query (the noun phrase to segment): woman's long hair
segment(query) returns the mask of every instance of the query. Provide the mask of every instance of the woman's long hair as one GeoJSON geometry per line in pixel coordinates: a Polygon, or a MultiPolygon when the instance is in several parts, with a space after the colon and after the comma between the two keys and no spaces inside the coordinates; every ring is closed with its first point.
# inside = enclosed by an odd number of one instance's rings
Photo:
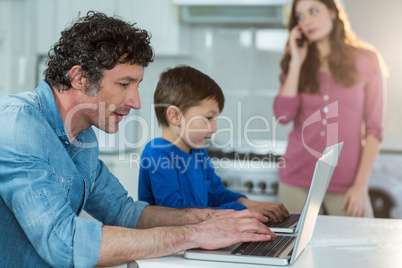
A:
{"type": "MultiPolygon", "coordinates": [[[[335,82],[346,87],[353,86],[361,79],[356,66],[356,53],[359,48],[365,48],[372,51],[376,51],[373,47],[356,39],[356,38],[350,27],[346,14],[336,0],[318,0],[327,6],[329,10],[334,12],[335,16],[333,20],[333,27],[330,36],[331,52],[327,59],[329,68],[332,76],[335,82]]],[[[317,72],[320,67],[320,56],[315,42],[308,43],[308,51],[307,56],[302,66],[300,76],[298,93],[304,92],[313,94],[319,92],[319,84],[317,76],[317,72]]],[[[285,51],[281,61],[282,75],[287,75],[289,68],[289,63],[291,59],[290,50],[290,45],[288,40],[285,51]]],[[[295,7],[300,0],[294,0],[291,11],[290,19],[288,28],[290,32],[298,23],[295,7]]]]}

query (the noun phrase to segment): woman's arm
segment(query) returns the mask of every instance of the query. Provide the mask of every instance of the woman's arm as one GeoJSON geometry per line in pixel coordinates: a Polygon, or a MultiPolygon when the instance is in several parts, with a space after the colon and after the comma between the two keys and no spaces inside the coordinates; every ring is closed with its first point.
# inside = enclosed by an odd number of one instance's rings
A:
{"type": "Polygon", "coordinates": [[[366,143],[362,151],[361,157],[356,177],[354,182],[350,189],[346,192],[342,208],[347,210],[347,216],[361,217],[365,216],[369,196],[368,193],[368,186],[370,175],[380,148],[380,140],[376,136],[369,134],[366,138],[366,143]]]}
{"type": "Polygon", "coordinates": [[[281,89],[278,95],[278,96],[283,97],[293,97],[297,96],[298,92],[299,82],[300,75],[301,65],[296,64],[292,64],[292,62],[291,61],[289,68],[289,70],[285,78],[281,89]]]}
{"type": "Polygon", "coordinates": [[[273,106],[274,114],[279,123],[286,124],[293,120],[297,116],[299,108],[299,99],[297,98],[299,85],[301,67],[307,55],[308,47],[306,43],[301,47],[296,46],[296,38],[300,38],[301,34],[297,26],[291,30],[289,40],[290,47],[291,53],[291,58],[288,71],[286,74],[282,74],[281,79],[281,87],[280,91],[276,97],[273,106]]]}
{"type": "Polygon", "coordinates": [[[301,35],[298,25],[290,31],[289,40],[290,47],[291,53],[291,59],[289,65],[289,70],[284,81],[280,93],[279,91],[279,96],[286,97],[295,97],[298,92],[300,73],[302,65],[307,55],[308,50],[308,46],[305,41],[303,47],[298,47],[296,43],[296,39],[301,37],[301,35]]]}
{"type": "Polygon", "coordinates": [[[359,59],[360,73],[366,77],[364,117],[365,129],[365,145],[362,150],[359,164],[354,182],[350,189],[346,192],[343,204],[343,209],[346,209],[348,216],[364,216],[366,212],[366,206],[368,202],[368,186],[370,175],[380,148],[380,144],[383,137],[383,125],[385,101],[384,95],[386,86],[377,55],[373,52],[365,51],[359,59]]]}

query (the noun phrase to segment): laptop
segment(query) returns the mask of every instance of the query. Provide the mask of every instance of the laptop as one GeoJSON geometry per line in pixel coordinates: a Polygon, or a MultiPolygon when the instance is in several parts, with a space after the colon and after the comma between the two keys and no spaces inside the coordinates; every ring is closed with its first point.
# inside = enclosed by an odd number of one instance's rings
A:
{"type": "MultiPolygon", "coordinates": [[[[273,232],[278,233],[294,233],[298,232],[298,224],[301,213],[291,213],[289,218],[284,219],[282,222],[274,222],[271,218],[266,224],[273,232]]],[[[323,155],[327,153],[332,150],[334,150],[334,154],[339,156],[343,146],[343,142],[342,142],[329,147],[328,147],[324,150],[323,155]]],[[[335,167],[337,163],[336,161],[335,165],[335,167]]],[[[328,179],[328,185],[329,183],[330,179],[329,181],[328,179]]]]}
{"type": "Polygon", "coordinates": [[[320,207],[327,189],[328,183],[331,177],[339,156],[340,150],[335,155],[335,150],[332,149],[321,157],[317,162],[314,172],[312,181],[305,205],[299,219],[299,232],[296,234],[289,234],[277,235],[274,240],[263,242],[244,242],[229,247],[216,250],[191,249],[184,252],[184,257],[188,259],[241,263],[275,265],[288,265],[294,263],[311,239],[320,207]]]}

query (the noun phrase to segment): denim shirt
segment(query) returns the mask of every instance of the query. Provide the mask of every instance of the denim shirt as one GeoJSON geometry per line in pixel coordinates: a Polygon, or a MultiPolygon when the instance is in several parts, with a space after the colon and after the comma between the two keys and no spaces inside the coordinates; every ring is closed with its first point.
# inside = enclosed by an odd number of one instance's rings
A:
{"type": "Polygon", "coordinates": [[[92,128],[82,131],[72,144],[68,138],[63,121],[50,88],[46,82],[42,81],[34,92],[27,92],[16,95],[9,95],[0,99],[0,248],[0,266],[9,267],[91,267],[96,264],[99,256],[103,224],[134,228],[147,202],[135,202],[127,196],[127,192],[98,157],[99,152],[97,140],[92,128]],[[90,221],[78,217],[83,209],[99,221],[90,221]]]}

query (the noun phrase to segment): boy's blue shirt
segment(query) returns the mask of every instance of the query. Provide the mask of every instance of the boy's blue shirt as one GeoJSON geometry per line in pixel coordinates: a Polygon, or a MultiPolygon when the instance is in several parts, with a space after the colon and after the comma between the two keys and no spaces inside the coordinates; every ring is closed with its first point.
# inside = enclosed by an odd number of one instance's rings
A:
{"type": "Polygon", "coordinates": [[[158,205],[179,208],[188,207],[230,209],[242,210],[247,208],[236,201],[238,198],[247,196],[226,189],[221,181],[220,177],[216,175],[212,164],[205,149],[192,149],[190,154],[184,152],[172,143],[162,138],[156,138],[147,144],[142,154],[139,176],[139,190],[138,194],[139,200],[145,201],[152,205],[158,205]]]}

